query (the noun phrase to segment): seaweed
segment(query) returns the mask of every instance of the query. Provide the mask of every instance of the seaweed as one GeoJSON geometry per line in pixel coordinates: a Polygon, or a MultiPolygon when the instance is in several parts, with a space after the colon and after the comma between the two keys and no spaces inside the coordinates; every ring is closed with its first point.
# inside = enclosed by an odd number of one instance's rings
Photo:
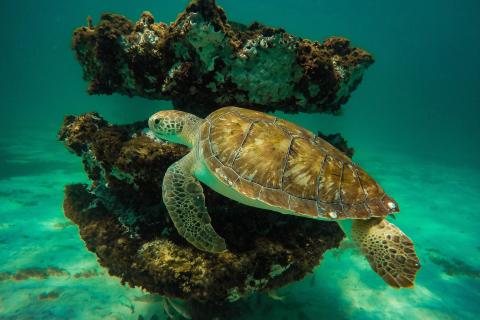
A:
{"type": "Polygon", "coordinates": [[[56,277],[67,276],[70,274],[66,270],[56,267],[48,266],[50,267],[35,267],[19,269],[15,273],[5,272],[0,272],[0,281],[13,280],[18,281],[22,281],[30,279],[46,279],[50,277],[56,277]]]}
{"type": "Polygon", "coordinates": [[[475,279],[480,279],[480,269],[474,267],[457,258],[449,257],[445,256],[442,252],[434,248],[428,248],[427,250],[429,258],[432,262],[441,267],[444,273],[450,276],[464,276],[469,277],[475,279]]]}
{"type": "Polygon", "coordinates": [[[58,299],[60,296],[60,292],[56,290],[51,290],[53,291],[45,292],[44,292],[39,295],[38,294],[38,299],[44,301],[52,301],[58,299]]]}

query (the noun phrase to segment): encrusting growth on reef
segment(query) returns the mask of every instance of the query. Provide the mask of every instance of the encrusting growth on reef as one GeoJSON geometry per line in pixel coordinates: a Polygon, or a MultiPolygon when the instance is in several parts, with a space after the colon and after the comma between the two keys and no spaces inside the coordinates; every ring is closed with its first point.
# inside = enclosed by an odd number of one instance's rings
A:
{"type": "MultiPolygon", "coordinates": [[[[162,201],[162,182],[167,168],[189,152],[186,147],[159,140],[148,130],[146,121],[127,125],[111,125],[95,112],[75,116],[66,116],[58,136],[68,149],[81,158],[92,185],[73,184],[65,187],[64,213],[77,225],[88,249],[96,254],[100,264],[124,283],[167,297],[187,300],[198,308],[234,301],[258,291],[268,292],[303,278],[317,266],[326,250],[337,247],[344,235],[337,224],[272,213],[268,211],[242,205],[215,192],[204,186],[205,197],[214,229],[228,242],[228,251],[212,254],[195,249],[177,233],[162,201]]],[[[212,0],[193,0],[173,23],[156,23],[151,13],[145,11],[135,24],[121,15],[105,13],[95,25],[89,16],[86,25],[74,31],[72,45],[82,69],[90,94],[119,94],[172,101],[175,107],[202,117],[225,105],[244,106],[266,112],[278,110],[289,113],[304,112],[320,112],[337,113],[361,81],[364,71],[374,60],[365,50],[351,46],[349,40],[339,37],[331,37],[320,43],[291,35],[281,28],[268,27],[256,22],[247,26],[227,20],[225,12],[212,0]]],[[[354,152],[339,134],[325,136],[318,134],[351,157],[354,152]]]]}
{"type": "Polygon", "coordinates": [[[229,242],[229,251],[218,254],[211,254],[196,249],[179,236],[169,218],[161,199],[161,183],[167,167],[187,153],[186,147],[157,140],[145,128],[145,122],[119,126],[110,124],[94,112],[75,117],[67,115],[58,136],[69,150],[82,158],[85,169],[92,182],[92,186],[80,185],[70,185],[65,188],[64,214],[79,226],[80,234],[88,249],[96,254],[101,265],[107,268],[110,274],[120,277],[124,283],[144,288],[150,292],[185,300],[220,303],[226,301],[233,301],[257,291],[269,291],[301,279],[316,267],[326,250],[337,247],[344,235],[336,224],[271,213],[267,211],[245,206],[222,196],[205,187],[206,204],[210,207],[213,227],[229,242]]]}
{"type": "Polygon", "coordinates": [[[347,142],[342,136],[340,133],[330,134],[324,134],[320,131],[318,131],[318,136],[323,139],[327,141],[338,149],[350,158],[352,158],[354,153],[354,149],[348,146],[347,142]]]}
{"type": "Polygon", "coordinates": [[[351,46],[348,39],[340,37],[330,37],[322,43],[290,35],[284,29],[265,26],[256,22],[247,26],[227,20],[225,12],[212,1],[192,1],[172,24],[155,23],[152,13],[144,12],[136,24],[121,15],[106,13],[95,26],[90,19],[87,26],[78,28],[73,33],[72,46],[84,73],[84,78],[89,82],[88,93],[93,94],[106,94],[119,93],[124,95],[171,100],[176,108],[203,116],[225,105],[245,106],[266,112],[277,110],[291,113],[302,112],[324,112],[337,113],[361,81],[364,71],[373,61],[372,56],[364,50],[351,46]]]}

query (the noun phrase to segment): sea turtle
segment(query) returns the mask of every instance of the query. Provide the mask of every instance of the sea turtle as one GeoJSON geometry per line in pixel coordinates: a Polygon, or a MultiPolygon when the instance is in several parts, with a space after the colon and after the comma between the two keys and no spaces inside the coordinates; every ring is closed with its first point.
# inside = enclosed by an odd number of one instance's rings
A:
{"type": "Polygon", "coordinates": [[[399,211],[399,207],[368,174],[343,153],[324,140],[305,129],[283,119],[257,111],[235,107],[225,107],[215,111],[203,119],[191,114],[175,110],[160,111],[151,116],[148,123],[156,137],[190,147],[191,151],[168,168],[163,180],[163,201],[178,232],[188,241],[200,250],[216,253],[226,250],[226,242],[213,228],[207,210],[201,182],[220,194],[246,205],[297,216],[337,222],[348,236],[358,245],[375,271],[392,287],[411,287],[420,266],[412,241],[397,227],[384,218],[399,211]]]}

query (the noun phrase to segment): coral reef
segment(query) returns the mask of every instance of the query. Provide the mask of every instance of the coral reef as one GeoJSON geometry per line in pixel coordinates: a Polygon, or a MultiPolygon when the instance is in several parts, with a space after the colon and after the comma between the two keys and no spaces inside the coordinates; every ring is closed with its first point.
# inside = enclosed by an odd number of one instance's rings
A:
{"type": "Polygon", "coordinates": [[[330,134],[323,134],[322,132],[318,131],[317,135],[327,141],[345,154],[349,157],[352,158],[354,153],[354,148],[348,146],[346,139],[344,139],[340,133],[330,134]]]}
{"type": "Polygon", "coordinates": [[[102,15],[99,22],[94,26],[90,17],[86,26],[74,30],[72,45],[84,73],[84,79],[89,82],[88,93],[93,94],[111,94],[115,92],[130,96],[140,96],[152,99],[171,99],[175,107],[204,117],[220,106],[230,105],[245,106],[266,112],[277,110],[291,113],[300,112],[327,112],[336,113],[361,81],[364,71],[373,61],[372,56],[364,50],[351,46],[348,39],[337,37],[328,38],[322,43],[300,38],[289,34],[283,29],[265,26],[259,23],[253,23],[248,26],[228,21],[224,11],[212,0],[193,0],[172,24],[156,23],[151,13],[145,11],[135,24],[120,15],[107,13],[102,15]]]}
{"type": "MultiPolygon", "coordinates": [[[[304,277],[318,264],[326,250],[338,247],[343,235],[337,224],[286,216],[242,205],[205,188],[205,196],[215,230],[224,237],[228,245],[228,252],[212,254],[195,249],[179,236],[170,219],[161,198],[162,179],[168,166],[188,152],[187,148],[156,139],[146,127],[146,121],[120,126],[110,124],[96,113],[88,113],[78,116],[66,116],[58,137],[70,151],[81,157],[86,173],[92,182],[90,186],[78,184],[65,186],[64,214],[78,226],[88,249],[96,254],[101,265],[128,285],[141,287],[152,293],[164,296],[162,303],[175,309],[174,298],[188,300],[197,311],[212,303],[232,302],[258,291],[268,292],[304,277]]],[[[254,23],[248,26],[228,21],[224,11],[212,0],[193,0],[172,24],[155,23],[152,15],[146,11],[135,24],[120,15],[104,13],[96,25],[88,17],[86,26],[74,30],[72,45],[89,85],[89,94],[119,94],[171,100],[176,108],[204,116],[224,105],[245,106],[266,112],[277,110],[288,112],[324,112],[337,113],[361,81],[364,71],[373,61],[372,55],[351,45],[348,39],[333,36],[321,43],[293,36],[280,29],[254,23]]],[[[353,151],[339,134],[327,135],[319,134],[351,157],[353,151]]],[[[96,270],[78,276],[96,276],[96,270]]]]}
{"type": "Polygon", "coordinates": [[[90,251],[96,254],[101,265],[107,268],[110,274],[120,277],[123,283],[142,287],[150,292],[169,297],[201,302],[218,302],[233,301],[257,291],[269,291],[302,278],[318,264],[326,250],[337,247],[344,236],[337,224],[278,214],[242,205],[218,194],[205,187],[206,202],[210,212],[215,230],[225,238],[229,251],[219,254],[212,254],[200,251],[190,245],[176,232],[161,201],[161,184],[166,168],[188,151],[185,147],[161,141],[153,137],[146,127],[145,122],[119,126],[110,124],[95,113],[89,113],[76,117],[67,115],[58,135],[68,149],[82,158],[85,169],[93,185],[70,185],[65,188],[64,212],[66,216],[79,226],[81,236],[90,251]]]}

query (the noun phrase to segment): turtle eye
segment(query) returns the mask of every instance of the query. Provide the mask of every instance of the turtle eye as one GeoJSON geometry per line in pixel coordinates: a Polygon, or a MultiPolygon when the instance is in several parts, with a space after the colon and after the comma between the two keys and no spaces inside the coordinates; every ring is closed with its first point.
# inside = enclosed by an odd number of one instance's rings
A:
{"type": "Polygon", "coordinates": [[[157,126],[160,122],[160,118],[159,120],[158,118],[154,120],[154,122],[157,126]]]}

